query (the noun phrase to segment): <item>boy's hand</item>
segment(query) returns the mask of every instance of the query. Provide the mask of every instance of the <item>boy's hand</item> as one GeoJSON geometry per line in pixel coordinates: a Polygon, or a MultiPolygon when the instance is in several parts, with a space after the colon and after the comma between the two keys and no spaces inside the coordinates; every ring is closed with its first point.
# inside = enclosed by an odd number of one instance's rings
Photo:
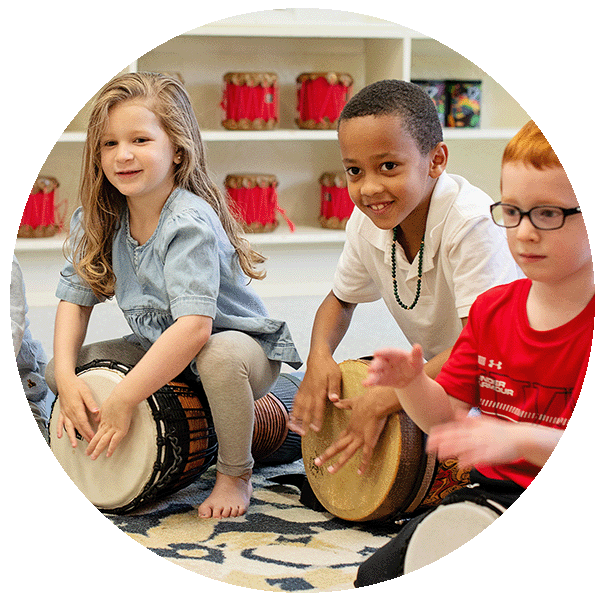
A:
{"type": "Polygon", "coordinates": [[[99,418],[99,409],[90,389],[82,379],[73,374],[73,377],[61,384],[59,391],[59,400],[60,412],[57,424],[57,438],[61,438],[63,434],[63,428],[67,433],[72,447],[76,448],[77,444],[76,430],[89,443],[95,434],[92,424],[97,425],[99,418]]]}
{"type": "Polygon", "coordinates": [[[330,357],[312,358],[307,363],[307,370],[295,397],[289,424],[289,428],[300,435],[304,435],[309,428],[317,433],[321,429],[325,404],[327,400],[338,402],[341,391],[341,371],[336,362],[330,357]]]}
{"type": "Polygon", "coordinates": [[[135,406],[117,398],[112,393],[104,402],[100,411],[100,424],[96,433],[90,442],[86,453],[93,461],[107,448],[107,458],[112,455],[120,442],[125,437],[129,430],[135,406]]]}
{"type": "Polygon", "coordinates": [[[320,456],[315,459],[315,465],[321,466],[333,457],[338,456],[338,461],[327,468],[329,473],[335,473],[345,465],[359,449],[362,449],[362,455],[358,470],[359,476],[366,471],[372,457],[374,449],[386,423],[388,417],[378,417],[373,409],[373,390],[367,392],[362,396],[340,400],[334,403],[337,409],[351,409],[350,420],[346,428],[341,432],[336,440],[320,456]]]}
{"type": "Polygon", "coordinates": [[[456,457],[461,468],[480,465],[507,464],[522,459],[521,444],[521,429],[517,424],[486,416],[470,417],[464,416],[459,419],[445,424],[436,426],[431,429],[427,443],[427,450],[436,453],[441,460],[452,457],[456,457]]]}
{"type": "Polygon", "coordinates": [[[421,346],[415,345],[410,352],[401,349],[393,348],[382,349],[375,352],[373,359],[370,363],[367,377],[363,383],[366,387],[373,386],[383,386],[397,388],[404,388],[414,380],[423,370],[424,363],[423,358],[423,354],[421,346]]]}

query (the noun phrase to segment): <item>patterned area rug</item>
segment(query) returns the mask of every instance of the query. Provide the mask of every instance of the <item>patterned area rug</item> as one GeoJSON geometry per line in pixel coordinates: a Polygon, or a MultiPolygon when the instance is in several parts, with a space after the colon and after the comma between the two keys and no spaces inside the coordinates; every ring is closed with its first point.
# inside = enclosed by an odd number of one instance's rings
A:
{"type": "Polygon", "coordinates": [[[133,539],[160,556],[186,569],[218,581],[259,590],[319,592],[352,589],[358,566],[377,549],[386,543],[399,528],[393,524],[380,525],[352,523],[340,520],[327,513],[312,510],[300,504],[298,487],[269,480],[276,475],[305,472],[301,460],[290,464],[256,468],[253,475],[254,494],[249,511],[242,517],[218,520],[202,520],[197,517],[197,507],[209,494],[215,480],[214,466],[188,487],[159,502],[125,515],[106,515],[110,520],[133,539]]]}

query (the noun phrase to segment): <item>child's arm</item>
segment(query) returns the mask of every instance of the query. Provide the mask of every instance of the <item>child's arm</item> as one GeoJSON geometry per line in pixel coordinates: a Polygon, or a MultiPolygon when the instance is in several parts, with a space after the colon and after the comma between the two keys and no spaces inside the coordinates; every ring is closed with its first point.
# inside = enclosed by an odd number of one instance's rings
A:
{"type": "Polygon", "coordinates": [[[77,445],[75,430],[79,431],[86,441],[90,441],[94,435],[86,410],[96,417],[99,410],[87,385],[77,377],[75,371],[78,355],[85,338],[90,317],[93,307],[82,306],[61,300],[58,306],[56,314],[54,338],[54,372],[60,403],[60,413],[57,423],[57,436],[61,439],[64,427],[73,448],[77,445]]]}
{"type": "Polygon", "coordinates": [[[199,315],[186,315],[178,318],[175,323],[165,330],[140,361],[114,389],[110,396],[105,400],[100,411],[100,426],[85,452],[94,460],[107,448],[107,456],[111,456],[118,445],[128,432],[134,409],[137,405],[181,373],[200,351],[212,333],[212,318],[199,315]]]}
{"type": "Polygon", "coordinates": [[[290,420],[290,429],[301,435],[305,434],[308,428],[319,431],[322,425],[324,406],[327,399],[335,401],[339,399],[341,388],[341,372],[333,357],[333,353],[345,334],[350,324],[356,305],[342,302],[331,291],[320,306],[316,314],[312,330],[310,351],[306,366],[306,373],[296,395],[290,420]]]}
{"type": "Polygon", "coordinates": [[[485,416],[474,418],[462,418],[450,423],[432,428],[427,445],[427,449],[437,453],[440,459],[456,457],[461,467],[510,463],[522,459],[542,468],[562,437],[563,430],[526,423],[516,423],[485,416]]]}
{"type": "Polygon", "coordinates": [[[316,466],[321,466],[338,454],[335,464],[328,466],[329,473],[336,473],[358,450],[363,449],[358,471],[360,475],[365,472],[388,416],[398,411],[402,407],[411,419],[423,430],[427,432],[432,425],[445,422],[468,412],[469,408],[467,404],[448,396],[441,386],[431,379],[425,368],[421,346],[415,346],[411,352],[393,349],[377,350],[369,367],[369,374],[363,384],[369,388],[362,397],[335,401],[336,408],[351,409],[352,413],[347,427],[338,437],[315,461],[316,466]]]}
{"type": "Polygon", "coordinates": [[[422,350],[419,345],[415,345],[410,352],[399,349],[383,349],[376,352],[369,368],[369,374],[364,383],[366,386],[379,385],[394,387],[402,408],[420,429],[428,433],[433,426],[449,422],[468,413],[470,407],[465,403],[449,396],[442,387],[425,373],[422,350]]]}

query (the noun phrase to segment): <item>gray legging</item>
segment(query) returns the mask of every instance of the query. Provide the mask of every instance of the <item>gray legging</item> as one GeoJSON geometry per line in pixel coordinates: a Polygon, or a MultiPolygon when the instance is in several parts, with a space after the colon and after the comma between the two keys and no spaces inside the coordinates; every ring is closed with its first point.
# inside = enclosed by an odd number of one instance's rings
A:
{"type": "MultiPolygon", "coordinates": [[[[231,330],[213,334],[197,356],[195,360],[199,375],[210,406],[219,445],[217,464],[217,470],[225,475],[240,476],[249,472],[253,466],[251,448],[254,420],[253,402],[267,393],[279,375],[281,362],[268,359],[260,345],[250,336],[244,333],[231,330]]],[[[124,364],[136,365],[144,355],[143,347],[123,338],[95,343],[82,347],[78,358],[77,367],[98,359],[108,359],[124,364]]],[[[57,395],[57,388],[54,376],[54,361],[51,360],[46,370],[46,379],[51,390],[57,395]]]]}

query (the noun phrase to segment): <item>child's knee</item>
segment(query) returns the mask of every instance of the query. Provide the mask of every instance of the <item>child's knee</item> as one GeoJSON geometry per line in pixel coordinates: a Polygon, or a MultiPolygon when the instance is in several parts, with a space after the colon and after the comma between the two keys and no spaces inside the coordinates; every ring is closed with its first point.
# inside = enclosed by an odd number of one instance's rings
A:
{"type": "Polygon", "coordinates": [[[248,377],[248,365],[245,353],[241,351],[242,336],[239,332],[229,331],[225,331],[211,336],[196,358],[196,365],[200,379],[203,380],[208,376],[212,379],[221,374],[225,376],[230,377],[238,375],[248,377]]]}

